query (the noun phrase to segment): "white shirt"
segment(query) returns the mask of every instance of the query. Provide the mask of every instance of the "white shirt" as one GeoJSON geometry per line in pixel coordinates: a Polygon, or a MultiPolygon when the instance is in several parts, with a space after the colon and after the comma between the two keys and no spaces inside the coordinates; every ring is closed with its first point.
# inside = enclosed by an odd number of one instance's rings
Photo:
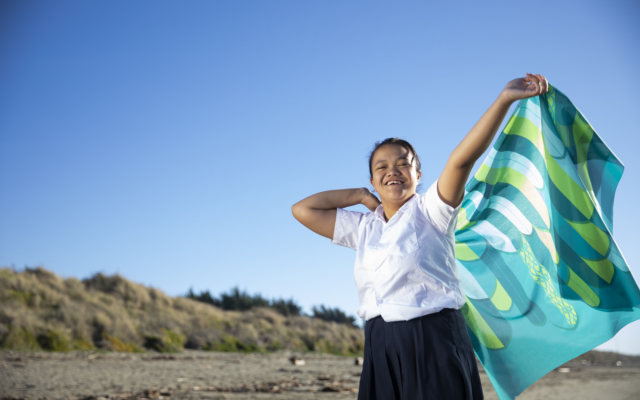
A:
{"type": "Polygon", "coordinates": [[[437,181],[423,194],[417,194],[407,201],[390,220],[386,223],[382,204],[374,212],[362,213],[338,208],[332,243],[351,248],[357,251],[354,272],[360,303],[357,314],[367,320],[381,315],[386,322],[408,320],[437,312],[445,308],[458,309],[464,305],[465,299],[459,282],[454,251],[455,241],[454,234],[458,207],[454,208],[443,202],[437,194],[437,181]]]}

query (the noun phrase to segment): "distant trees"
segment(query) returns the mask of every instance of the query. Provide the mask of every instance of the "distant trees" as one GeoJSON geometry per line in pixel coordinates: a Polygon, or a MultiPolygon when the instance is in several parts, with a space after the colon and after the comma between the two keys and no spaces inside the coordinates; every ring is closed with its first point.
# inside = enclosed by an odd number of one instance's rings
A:
{"type": "Polygon", "coordinates": [[[358,327],[355,322],[357,320],[352,316],[346,315],[343,311],[338,308],[327,308],[323,305],[318,306],[320,307],[313,306],[312,310],[314,318],[318,318],[327,321],[331,321],[352,326],[354,327],[358,327]]]}
{"type": "Polygon", "coordinates": [[[285,316],[293,315],[298,316],[302,314],[302,308],[292,299],[285,300],[281,298],[282,299],[273,299],[271,302],[270,307],[274,309],[277,312],[285,316]]]}
{"type": "Polygon", "coordinates": [[[302,308],[292,299],[285,300],[284,298],[270,300],[266,299],[259,294],[251,295],[245,291],[241,291],[238,287],[234,287],[227,293],[221,293],[219,297],[214,297],[208,290],[195,294],[191,287],[184,297],[210,304],[224,310],[232,310],[243,311],[248,310],[254,307],[264,307],[271,308],[275,311],[284,316],[297,316],[301,315],[302,308]]]}
{"type": "MultiPolygon", "coordinates": [[[[238,287],[234,287],[229,292],[221,293],[219,297],[213,296],[209,290],[202,291],[196,295],[191,287],[184,297],[213,305],[224,310],[230,310],[243,311],[248,310],[254,307],[263,307],[270,308],[284,316],[298,316],[302,315],[302,308],[292,299],[286,300],[282,298],[269,300],[263,297],[259,294],[251,295],[245,291],[241,291],[238,287]]],[[[329,308],[322,305],[312,307],[312,317],[347,325],[359,328],[354,317],[348,315],[338,308],[329,308]]]]}

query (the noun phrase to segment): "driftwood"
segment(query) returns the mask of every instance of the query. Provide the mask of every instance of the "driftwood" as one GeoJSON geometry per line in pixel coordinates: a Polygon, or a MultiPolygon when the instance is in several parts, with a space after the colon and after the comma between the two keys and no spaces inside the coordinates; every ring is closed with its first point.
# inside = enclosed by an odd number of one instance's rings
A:
{"type": "Polygon", "coordinates": [[[289,358],[289,360],[293,365],[300,366],[304,366],[306,363],[306,361],[296,356],[293,356],[289,358]]]}

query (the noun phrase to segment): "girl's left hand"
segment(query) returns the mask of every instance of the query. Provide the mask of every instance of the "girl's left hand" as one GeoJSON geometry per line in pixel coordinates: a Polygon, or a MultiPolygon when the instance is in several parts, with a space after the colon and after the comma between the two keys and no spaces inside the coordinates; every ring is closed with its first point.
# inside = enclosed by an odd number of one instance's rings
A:
{"type": "Polygon", "coordinates": [[[512,80],[506,85],[502,92],[502,96],[507,100],[512,102],[517,100],[524,99],[544,94],[548,91],[548,82],[546,78],[539,74],[536,75],[527,73],[525,77],[512,80]]]}

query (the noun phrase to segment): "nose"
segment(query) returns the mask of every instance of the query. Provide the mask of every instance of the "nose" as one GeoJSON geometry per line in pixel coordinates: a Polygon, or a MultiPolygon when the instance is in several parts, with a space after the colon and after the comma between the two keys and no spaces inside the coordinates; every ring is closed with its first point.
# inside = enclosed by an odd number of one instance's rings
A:
{"type": "Polygon", "coordinates": [[[391,176],[398,175],[400,174],[400,172],[396,165],[392,165],[387,171],[387,176],[391,176]]]}

